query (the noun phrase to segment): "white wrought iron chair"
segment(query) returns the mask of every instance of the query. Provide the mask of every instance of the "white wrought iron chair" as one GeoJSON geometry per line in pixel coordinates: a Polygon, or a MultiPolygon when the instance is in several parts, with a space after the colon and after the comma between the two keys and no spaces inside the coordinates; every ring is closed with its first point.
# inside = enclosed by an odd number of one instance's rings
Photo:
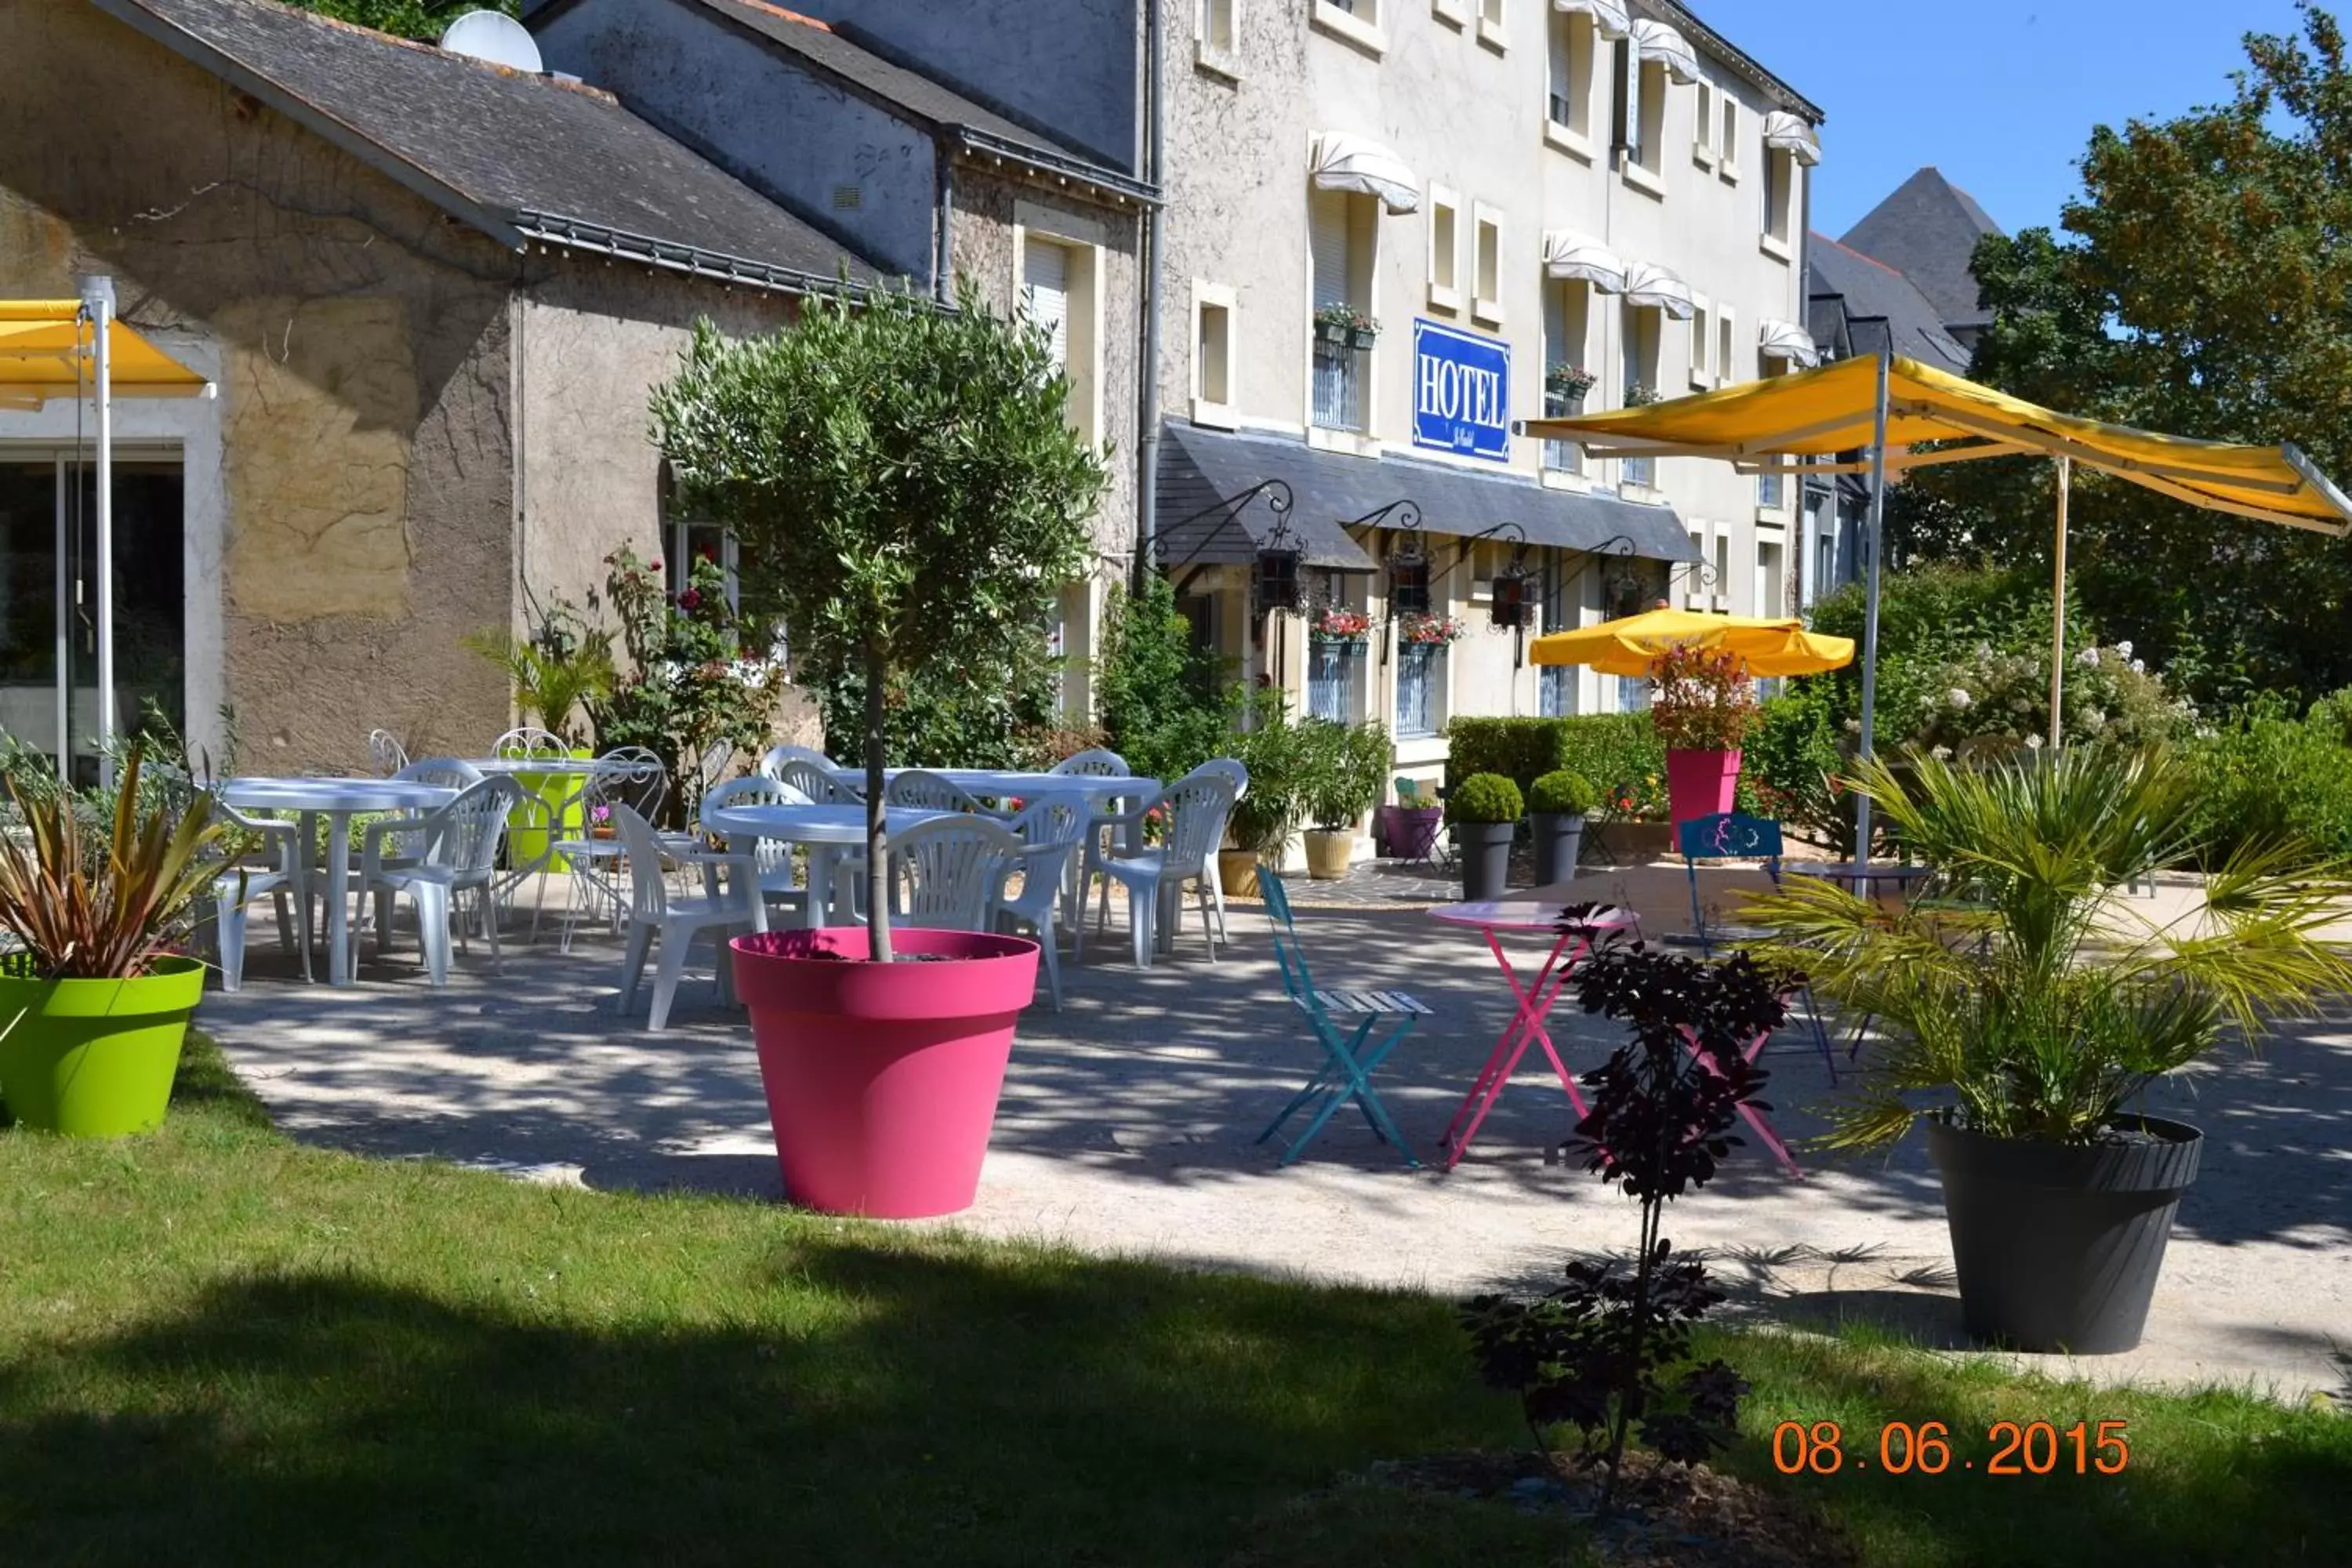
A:
{"type": "Polygon", "coordinates": [[[1061,1011],[1062,1000],[1058,964],[1059,913],[1066,904],[1071,868],[1085,842],[1092,817],[1087,798],[1072,792],[1034,796],[1005,826],[1025,846],[1000,873],[991,923],[998,929],[1027,930],[1038,939],[1055,1011],[1061,1011]],[[1020,892],[1009,895],[1004,890],[1015,872],[1023,879],[1020,892]]]}
{"type": "Polygon", "coordinates": [[[793,744],[780,744],[768,750],[760,760],[758,772],[771,777],[777,776],[775,770],[791,761],[802,761],[829,771],[832,765],[830,759],[822,752],[813,748],[793,744]]]}
{"type": "Polygon", "coordinates": [[[310,942],[310,847],[302,841],[299,822],[252,817],[227,805],[215,795],[210,801],[212,819],[257,837],[270,862],[265,866],[230,865],[214,881],[217,950],[223,991],[235,992],[241,988],[249,908],[265,898],[274,902],[281,949],[299,953],[305,980],[311,978],[310,942]],[[298,925],[294,910],[301,912],[298,925]]]}
{"type": "MultiPolygon", "coordinates": [[[[1129,814],[1107,819],[1113,828],[1126,831],[1091,837],[1087,845],[1087,884],[1098,875],[1104,879],[1098,923],[1107,923],[1110,880],[1116,878],[1127,889],[1132,956],[1138,967],[1147,967],[1162,921],[1172,934],[1179,928],[1183,884],[1194,882],[1211,960],[1213,963],[1221,928],[1213,918],[1211,904],[1216,854],[1234,797],[1230,775],[1205,768],[1195,770],[1129,814]],[[1126,849],[1124,843],[1144,845],[1143,823],[1152,810],[1166,807],[1165,831],[1159,845],[1126,849]]],[[[1076,955],[1083,955],[1083,927],[1080,922],[1076,955]]]]}
{"type": "MultiPolygon", "coordinates": [[[[521,792],[510,778],[482,779],[446,805],[422,816],[372,825],[363,831],[359,891],[363,903],[373,897],[378,956],[390,952],[396,899],[406,893],[415,910],[431,984],[437,988],[447,984],[452,922],[462,894],[476,894],[477,912],[496,965],[499,953],[492,892],[499,846],[521,792]],[[387,863],[383,847],[395,837],[412,837],[421,832],[427,845],[422,860],[387,863]]],[[[356,949],[360,922],[354,921],[352,942],[356,949]]]]}
{"type": "Polygon", "coordinates": [[[368,742],[372,769],[379,776],[394,777],[409,764],[410,760],[405,747],[399,738],[387,730],[377,729],[371,731],[368,742]]]}
{"type": "MultiPolygon", "coordinates": [[[[556,845],[575,816],[589,775],[583,774],[546,789],[520,789],[518,797],[516,826],[544,832],[543,848],[526,864],[511,854],[509,867],[495,887],[498,900],[510,904],[521,885],[534,876],[539,879],[534,907],[544,902],[547,879],[560,855],[556,845]]],[[[562,737],[543,728],[524,725],[503,733],[493,744],[490,756],[502,761],[569,764],[575,761],[571,745],[562,737]]],[[[537,919],[535,911],[532,937],[535,942],[537,919]]]]}
{"type": "Polygon", "coordinates": [[[731,968],[723,943],[732,934],[767,930],[763,901],[757,892],[757,872],[750,856],[700,852],[689,858],[706,868],[707,893],[698,896],[673,896],[664,876],[670,858],[646,819],[624,805],[612,810],[624,844],[630,880],[631,910],[619,1010],[625,1015],[633,1008],[653,939],[659,934],[661,949],[647,1027],[656,1033],[665,1029],[692,944],[706,933],[713,938],[719,990],[722,1005],[732,1002],[731,968]],[[722,868],[729,873],[722,882],[716,875],[722,868]]]}
{"type": "Polygon", "coordinates": [[[929,771],[909,768],[889,779],[884,791],[887,805],[994,816],[979,799],[951,781],[929,771]]]}
{"type": "Polygon", "coordinates": [[[1004,867],[1023,853],[1023,842],[993,818],[978,816],[928,818],[895,835],[890,844],[892,921],[911,928],[982,931],[987,930],[1004,867]]]}
{"type": "MultiPolygon", "coordinates": [[[[729,854],[751,856],[762,900],[772,910],[782,909],[804,918],[813,889],[795,879],[791,845],[779,839],[758,838],[746,849],[729,839],[729,854]]],[[[730,805],[777,805],[811,804],[800,791],[765,776],[756,774],[724,782],[705,795],[701,807],[704,818],[730,805]]]]}
{"type": "MultiPolygon", "coordinates": [[[[625,804],[650,822],[658,821],[669,787],[667,769],[657,753],[641,745],[616,748],[599,758],[580,792],[582,833],[558,840],[552,850],[572,868],[563,945],[567,952],[573,917],[584,913],[593,918],[600,903],[609,909],[613,931],[617,931],[626,896],[614,875],[625,856],[615,828],[609,837],[596,837],[596,828],[609,826],[613,806],[625,804]]],[[[675,835],[658,834],[667,852],[690,852],[692,846],[680,843],[675,835]]],[[[532,941],[536,940],[541,910],[535,905],[532,916],[532,941]]]]}

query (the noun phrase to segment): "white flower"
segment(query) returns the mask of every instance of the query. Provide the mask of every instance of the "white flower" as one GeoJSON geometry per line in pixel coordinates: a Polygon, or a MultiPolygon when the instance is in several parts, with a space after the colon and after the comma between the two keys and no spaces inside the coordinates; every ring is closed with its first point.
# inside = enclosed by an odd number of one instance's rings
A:
{"type": "Polygon", "coordinates": [[[1972,700],[1970,693],[1961,688],[1954,688],[1948,694],[1948,700],[1952,708],[1963,710],[1970,706],[1972,700]]]}
{"type": "Polygon", "coordinates": [[[2097,668],[2100,663],[2100,652],[2095,646],[2084,649],[2078,657],[2078,663],[2086,668],[2097,668]]]}
{"type": "MultiPolygon", "coordinates": [[[[2115,650],[2119,657],[2128,659],[2132,657],[2134,650],[2133,644],[2128,640],[2121,640],[2115,645],[2115,650]]],[[[2134,668],[2139,668],[2135,664],[2134,668]]]]}
{"type": "Polygon", "coordinates": [[[2038,751],[2042,748],[2044,742],[2042,735],[2037,732],[2027,735],[2025,743],[2029,749],[2038,751]]]}
{"type": "Polygon", "coordinates": [[[1948,761],[1953,754],[1952,749],[1948,746],[1940,744],[1932,748],[1930,755],[1935,759],[1940,761],[1948,761]]]}
{"type": "MultiPolygon", "coordinates": [[[[2146,668],[2144,661],[2137,658],[2131,658],[2129,668],[2134,674],[2146,674],[2146,668]]],[[[2126,652],[2129,645],[2123,645],[2126,652]]]]}

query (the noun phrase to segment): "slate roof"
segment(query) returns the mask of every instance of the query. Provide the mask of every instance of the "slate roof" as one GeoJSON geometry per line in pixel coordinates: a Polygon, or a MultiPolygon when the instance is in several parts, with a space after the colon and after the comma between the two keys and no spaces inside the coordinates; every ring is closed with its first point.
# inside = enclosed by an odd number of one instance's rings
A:
{"type": "Polygon", "coordinates": [[[503,243],[520,247],[526,237],[779,287],[832,286],[845,262],[855,283],[877,278],[872,266],[622,108],[607,94],[382,35],[263,0],[89,0],[95,5],[270,106],[503,243]]]}
{"type": "Polygon", "coordinates": [[[1371,571],[1373,564],[1341,526],[1404,500],[1415,503],[1426,532],[1466,538],[1507,522],[1518,524],[1530,544],[1590,551],[1620,536],[1631,539],[1637,557],[1678,562],[1694,558],[1687,531],[1672,507],[1623,500],[1612,495],[1548,488],[1523,475],[1484,474],[1458,466],[1387,455],[1376,460],[1314,448],[1296,437],[1270,434],[1220,432],[1172,419],[1164,425],[1158,466],[1161,564],[1245,563],[1276,520],[1261,499],[1238,514],[1239,528],[1216,528],[1221,512],[1197,515],[1268,479],[1283,480],[1294,494],[1289,528],[1306,551],[1306,564],[1340,570],[1371,571]]]}
{"type": "Polygon", "coordinates": [[[1975,245],[1984,235],[2001,231],[1976,201],[1931,166],[1919,169],[1843,235],[1842,243],[1905,274],[1932,305],[1946,326],[1963,330],[1988,324],[1990,316],[1979,303],[1979,287],[1969,268],[1975,245]]]}
{"type": "Polygon", "coordinates": [[[1910,279],[1879,260],[1814,232],[1808,247],[1809,331],[1825,351],[1841,357],[1874,353],[1891,340],[1895,353],[1964,376],[1969,368],[1970,353],[1945,330],[1945,317],[1910,279]]]}

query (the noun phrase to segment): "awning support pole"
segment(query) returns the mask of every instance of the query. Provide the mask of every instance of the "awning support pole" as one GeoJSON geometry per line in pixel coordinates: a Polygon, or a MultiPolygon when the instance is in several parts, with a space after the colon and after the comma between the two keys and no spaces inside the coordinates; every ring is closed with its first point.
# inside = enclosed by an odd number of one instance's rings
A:
{"type": "Polygon", "coordinates": [[[2053,667],[2051,674],[2048,740],[2053,754],[2062,744],[2062,700],[2065,656],[2065,617],[2071,458],[2063,455],[2056,458],[2057,478],[2053,628],[2053,667]]]}
{"type": "MultiPolygon", "coordinates": [[[[96,447],[94,573],[96,580],[97,733],[101,786],[111,789],[115,775],[112,747],[115,727],[114,645],[112,566],[112,445],[110,381],[110,328],[116,304],[113,279],[100,274],[80,279],[80,292],[95,329],[94,372],[96,447]]],[[[61,747],[70,743],[61,735],[61,747]]]]}
{"type": "MultiPolygon", "coordinates": [[[[1860,721],[1860,755],[1865,762],[1874,755],[1874,717],[1880,610],[1882,543],[1889,395],[1890,351],[1883,350],[1877,357],[1872,456],[1872,480],[1866,528],[1866,599],[1860,721]]],[[[1871,801],[1865,795],[1857,797],[1855,865],[1866,869],[1870,859],[1871,801]]],[[[1867,892],[1864,879],[1858,877],[1853,889],[1859,897],[1867,892]]]]}

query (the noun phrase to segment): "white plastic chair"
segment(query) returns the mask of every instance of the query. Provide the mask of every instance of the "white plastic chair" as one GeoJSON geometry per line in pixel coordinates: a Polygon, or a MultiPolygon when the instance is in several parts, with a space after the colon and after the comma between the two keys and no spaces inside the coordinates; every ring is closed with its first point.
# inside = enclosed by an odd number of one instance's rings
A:
{"type": "MultiPolygon", "coordinates": [[[[1233,798],[1236,802],[1247,795],[1249,784],[1248,769],[1237,759],[1223,758],[1208,761],[1193,771],[1225,777],[1233,785],[1233,798]]],[[[1215,854],[1212,852],[1208,861],[1207,877],[1215,914],[1217,937],[1230,942],[1226,926],[1224,895],[1222,884],[1222,869],[1215,854]]]]}
{"type": "Polygon", "coordinates": [[[388,730],[376,729],[369,735],[369,747],[372,769],[378,776],[394,777],[409,764],[410,760],[403,742],[388,730]]]}
{"type": "Polygon", "coordinates": [[[309,847],[302,841],[298,822],[251,817],[213,796],[210,804],[214,819],[258,837],[273,863],[266,868],[231,866],[215,879],[216,941],[223,991],[240,990],[250,907],[266,897],[274,902],[281,949],[299,952],[305,980],[311,978],[309,919],[309,847]],[[299,928],[292,916],[292,909],[301,911],[299,928]]]}
{"type": "Polygon", "coordinates": [[[813,748],[793,744],[779,744],[767,751],[760,760],[758,773],[772,778],[778,776],[775,771],[788,762],[798,761],[808,763],[821,769],[831,769],[832,763],[824,752],[813,748]]]}
{"type": "Polygon", "coordinates": [[[706,933],[713,938],[719,995],[722,1005],[732,1003],[731,968],[723,943],[730,935],[767,930],[763,900],[756,893],[757,873],[750,856],[701,852],[688,858],[705,868],[707,893],[698,896],[673,897],[664,878],[669,857],[645,818],[625,805],[616,805],[612,813],[622,836],[630,877],[631,908],[620,1008],[624,1015],[632,1010],[653,939],[658,932],[662,949],[649,1015],[648,1029],[657,1033],[665,1028],[692,943],[706,933]],[[715,875],[722,867],[731,873],[722,884],[715,875]]]}
{"type": "Polygon", "coordinates": [[[1055,775],[1068,776],[1123,777],[1130,775],[1132,771],[1123,757],[1106,748],[1093,748],[1075,754],[1053,765],[1048,771],[1055,775]]]}
{"type": "MultiPolygon", "coordinates": [[[[437,757],[405,763],[390,776],[394,781],[417,783],[462,792],[483,781],[484,775],[468,763],[453,757],[437,757]]],[[[423,858],[426,848],[421,836],[404,838],[397,846],[387,844],[383,860],[387,866],[414,862],[423,858]]],[[[415,812],[395,813],[387,822],[414,821],[425,814],[415,812]]]]}
{"type": "MultiPolygon", "coordinates": [[[[477,895],[478,917],[488,942],[494,966],[499,955],[491,895],[499,846],[520,792],[511,779],[484,778],[442,807],[420,817],[371,825],[363,833],[359,892],[363,902],[373,896],[378,955],[390,952],[394,908],[399,895],[407,894],[415,910],[431,984],[437,988],[447,984],[452,919],[459,897],[469,890],[477,895]],[[394,838],[422,834],[427,846],[420,861],[387,862],[383,847],[394,838]]],[[[356,947],[359,921],[353,924],[353,942],[356,947]]]]}
{"type": "Polygon", "coordinates": [[[993,818],[973,816],[928,818],[895,835],[889,847],[894,923],[914,928],[986,931],[1003,868],[1023,852],[1023,842],[993,818]]]}
{"type": "Polygon", "coordinates": [[[762,770],[762,775],[797,791],[810,802],[821,805],[854,805],[862,803],[862,796],[855,788],[840,781],[827,767],[803,758],[789,758],[762,770]]]}
{"type": "MultiPolygon", "coordinates": [[[[1087,885],[1097,874],[1104,878],[1098,921],[1107,924],[1110,879],[1117,879],[1127,889],[1130,941],[1137,967],[1148,967],[1160,921],[1167,921],[1172,934],[1181,915],[1182,884],[1194,882],[1211,960],[1213,963],[1221,929],[1211,913],[1215,857],[1234,797],[1230,775],[1203,767],[1194,771],[1130,813],[1107,820],[1118,830],[1107,847],[1102,836],[1091,837],[1087,847],[1087,885]],[[1161,805],[1168,809],[1164,837],[1156,847],[1128,849],[1121,843],[1143,844],[1143,820],[1161,805]]],[[[1083,956],[1083,921],[1076,934],[1078,953],[1083,956]]]]}
{"type": "MultiPolygon", "coordinates": [[[[782,840],[759,837],[749,849],[739,848],[730,837],[729,853],[751,856],[763,901],[772,909],[779,907],[793,913],[796,919],[804,917],[811,895],[810,889],[795,880],[791,846],[782,840]]],[[[763,775],[751,775],[722,783],[704,797],[701,809],[706,821],[715,812],[734,805],[781,805],[811,804],[800,791],[763,775]]]]}
{"type": "Polygon", "coordinates": [[[893,806],[990,815],[978,798],[947,778],[929,771],[912,768],[902,771],[886,784],[885,803],[893,806]]]}
{"type": "Polygon", "coordinates": [[[1066,900],[1066,885],[1076,856],[1086,839],[1092,816],[1085,796],[1066,792],[1034,797],[1006,826],[1025,847],[1000,871],[992,922],[998,930],[1008,926],[1033,932],[1038,941],[1055,1011],[1061,1011],[1062,999],[1058,968],[1059,912],[1066,900]],[[1008,897],[1003,889],[1016,869],[1023,879],[1020,893],[1008,897]]]}

